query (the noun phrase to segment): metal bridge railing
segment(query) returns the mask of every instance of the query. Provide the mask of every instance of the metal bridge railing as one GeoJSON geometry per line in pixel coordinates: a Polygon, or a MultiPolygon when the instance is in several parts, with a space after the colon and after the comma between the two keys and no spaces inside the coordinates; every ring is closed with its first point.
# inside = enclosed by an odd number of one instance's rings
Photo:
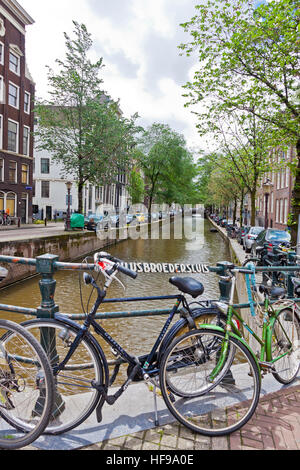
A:
{"type": "MultiPolygon", "coordinates": [[[[59,308],[54,299],[56,284],[54,277],[55,271],[62,270],[81,271],[94,269],[94,264],[80,263],[70,263],[60,262],[58,255],[46,254],[33,259],[31,258],[21,258],[5,256],[0,256],[0,264],[5,263],[35,266],[37,275],[38,273],[41,277],[39,284],[41,295],[41,303],[39,307],[35,308],[28,308],[11,305],[0,304],[0,310],[34,316],[41,318],[49,318],[53,317],[55,313],[59,312],[59,308]]],[[[148,316],[169,315],[170,309],[154,309],[152,310],[105,312],[99,313],[96,318],[106,319],[107,318],[123,318],[148,316]]],[[[291,279],[294,273],[300,271],[300,265],[292,266],[270,266],[256,267],[256,272],[269,272],[278,271],[285,272],[287,285],[288,297],[300,303],[300,299],[294,297],[294,288],[291,279]]],[[[178,294],[173,296],[138,297],[133,298],[105,299],[103,303],[144,301],[147,300],[159,300],[177,298],[178,294]]],[[[86,314],[65,313],[70,318],[80,320],[85,319],[86,314]]],[[[235,304],[234,308],[250,308],[250,303],[244,303],[242,304],[235,304]]],[[[222,265],[211,270],[222,276],[222,265]]]]}

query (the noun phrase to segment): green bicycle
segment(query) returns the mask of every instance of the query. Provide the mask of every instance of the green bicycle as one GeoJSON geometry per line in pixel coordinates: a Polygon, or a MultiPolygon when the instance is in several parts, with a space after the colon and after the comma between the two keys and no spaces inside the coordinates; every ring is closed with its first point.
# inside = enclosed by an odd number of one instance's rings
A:
{"type": "Polygon", "coordinates": [[[239,268],[228,262],[224,262],[209,270],[222,274],[222,279],[230,282],[230,302],[215,302],[216,306],[226,315],[226,324],[216,318],[214,323],[199,325],[198,329],[181,336],[170,345],[161,365],[161,381],[165,377],[166,383],[161,383],[162,393],[169,409],[178,420],[197,432],[212,436],[228,434],[242,427],[252,416],[259,401],[261,377],[269,371],[280,383],[289,384],[295,379],[299,371],[299,356],[300,322],[299,311],[294,308],[293,302],[279,299],[275,305],[270,301],[270,297],[279,298],[284,295],[284,289],[263,287],[265,299],[262,315],[261,338],[252,330],[233,306],[237,272],[252,275],[252,270],[245,268],[239,268]],[[236,325],[240,325],[250,333],[259,344],[260,352],[257,358],[245,339],[242,330],[236,325]],[[197,404],[197,416],[193,412],[193,403],[197,404]],[[186,396],[182,394],[186,386],[186,396]],[[177,387],[181,393],[176,393],[177,387]],[[198,356],[198,363],[194,360],[198,356]]]}

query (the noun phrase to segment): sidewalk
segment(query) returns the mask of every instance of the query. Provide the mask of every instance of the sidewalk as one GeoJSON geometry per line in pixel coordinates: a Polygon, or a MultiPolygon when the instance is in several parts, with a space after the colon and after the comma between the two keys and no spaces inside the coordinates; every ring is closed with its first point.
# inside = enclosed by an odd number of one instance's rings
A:
{"type": "Polygon", "coordinates": [[[300,385],[288,388],[284,388],[278,392],[262,397],[255,413],[251,420],[240,430],[228,436],[212,438],[193,433],[183,426],[177,423],[120,437],[82,448],[79,450],[103,450],[107,451],[150,450],[158,451],[165,450],[169,451],[182,450],[186,451],[209,450],[300,450],[300,385]]]}

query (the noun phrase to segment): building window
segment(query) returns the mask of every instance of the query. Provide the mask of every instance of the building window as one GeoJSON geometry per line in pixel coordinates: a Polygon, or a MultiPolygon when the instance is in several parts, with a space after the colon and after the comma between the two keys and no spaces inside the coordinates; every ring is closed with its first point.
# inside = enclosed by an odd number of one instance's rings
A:
{"type": "Polygon", "coordinates": [[[279,220],[279,201],[277,198],[276,203],[276,219],[275,219],[278,224],[279,220]]]}
{"type": "Polygon", "coordinates": [[[3,76],[0,76],[0,102],[1,104],[5,104],[5,100],[4,85],[4,80],[3,76]]]}
{"type": "Polygon", "coordinates": [[[8,146],[7,150],[18,153],[18,123],[14,122],[15,121],[8,120],[8,146]]]}
{"type": "Polygon", "coordinates": [[[285,198],[284,203],[284,224],[287,224],[288,216],[288,200],[289,199],[285,198]]]}
{"type": "Polygon", "coordinates": [[[17,163],[14,161],[9,161],[9,182],[12,183],[17,183],[17,163]]]}
{"type": "Polygon", "coordinates": [[[20,74],[20,57],[19,57],[11,52],[10,51],[9,58],[9,69],[13,72],[18,75],[20,74]]]}
{"type": "Polygon", "coordinates": [[[30,93],[26,92],[25,91],[24,98],[24,112],[28,114],[30,114],[30,95],[31,97],[30,93]]]}
{"type": "Polygon", "coordinates": [[[21,180],[22,184],[29,184],[29,166],[25,164],[22,164],[22,169],[21,180]]]}
{"type": "Polygon", "coordinates": [[[16,194],[11,192],[10,192],[6,194],[6,209],[11,217],[15,217],[16,213],[16,194]]]}
{"type": "Polygon", "coordinates": [[[0,149],[4,148],[3,147],[3,117],[4,116],[0,115],[0,149]]]}
{"type": "Polygon", "coordinates": [[[44,198],[49,198],[50,196],[50,182],[48,181],[42,181],[41,184],[41,197],[44,198]]]}
{"type": "Polygon", "coordinates": [[[23,154],[28,156],[29,155],[30,147],[30,131],[29,127],[25,126],[24,125],[23,136],[23,154]]]}
{"type": "Polygon", "coordinates": [[[19,107],[19,87],[13,84],[14,83],[10,83],[9,84],[8,102],[8,104],[18,109],[19,107]]]}
{"type": "Polygon", "coordinates": [[[1,41],[0,44],[0,65],[4,65],[4,45],[1,41]]]}
{"type": "Polygon", "coordinates": [[[280,223],[283,223],[283,206],[284,208],[283,203],[283,199],[280,199],[280,223]]]}
{"type": "Polygon", "coordinates": [[[50,160],[47,158],[42,158],[41,161],[41,174],[49,174],[50,172],[50,160]]]}
{"type": "Polygon", "coordinates": [[[2,181],[3,183],[4,179],[4,161],[1,157],[0,162],[0,181],[2,181]]]}

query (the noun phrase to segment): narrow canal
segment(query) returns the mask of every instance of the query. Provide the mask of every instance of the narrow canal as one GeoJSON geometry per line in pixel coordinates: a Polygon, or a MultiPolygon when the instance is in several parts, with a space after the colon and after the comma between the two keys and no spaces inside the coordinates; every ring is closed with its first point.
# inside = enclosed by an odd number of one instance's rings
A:
{"type": "MultiPolygon", "coordinates": [[[[149,263],[190,264],[203,264],[215,265],[218,261],[230,259],[229,249],[219,234],[210,232],[211,224],[205,220],[203,233],[204,237],[197,240],[181,239],[150,239],[126,240],[108,249],[110,253],[127,262],[132,263],[140,262],[149,263]]],[[[107,330],[124,348],[137,355],[149,352],[166,319],[165,315],[152,317],[115,319],[105,319],[102,323],[107,330]]],[[[68,271],[61,271],[56,273],[55,278],[57,282],[55,300],[62,313],[81,313],[87,310],[87,303],[91,308],[94,297],[89,298],[91,293],[90,287],[83,285],[82,274],[68,271]]],[[[139,273],[137,279],[133,280],[123,275],[119,277],[125,286],[126,291],[116,282],[112,284],[108,297],[136,297],[173,294],[178,292],[176,288],[169,283],[170,274],[164,273],[139,273]]],[[[0,291],[1,303],[32,308],[38,307],[40,303],[40,293],[38,283],[39,278],[35,277],[0,291]]],[[[172,307],[173,301],[160,301],[130,302],[115,304],[105,304],[100,311],[121,311],[155,309],[172,307]]],[[[218,285],[218,277],[214,274],[194,273],[196,274],[178,274],[182,276],[191,276],[199,280],[204,284],[205,291],[201,299],[217,299],[219,294],[218,285]]],[[[6,318],[19,322],[29,318],[22,315],[4,312],[0,312],[1,318],[6,318]]]]}

